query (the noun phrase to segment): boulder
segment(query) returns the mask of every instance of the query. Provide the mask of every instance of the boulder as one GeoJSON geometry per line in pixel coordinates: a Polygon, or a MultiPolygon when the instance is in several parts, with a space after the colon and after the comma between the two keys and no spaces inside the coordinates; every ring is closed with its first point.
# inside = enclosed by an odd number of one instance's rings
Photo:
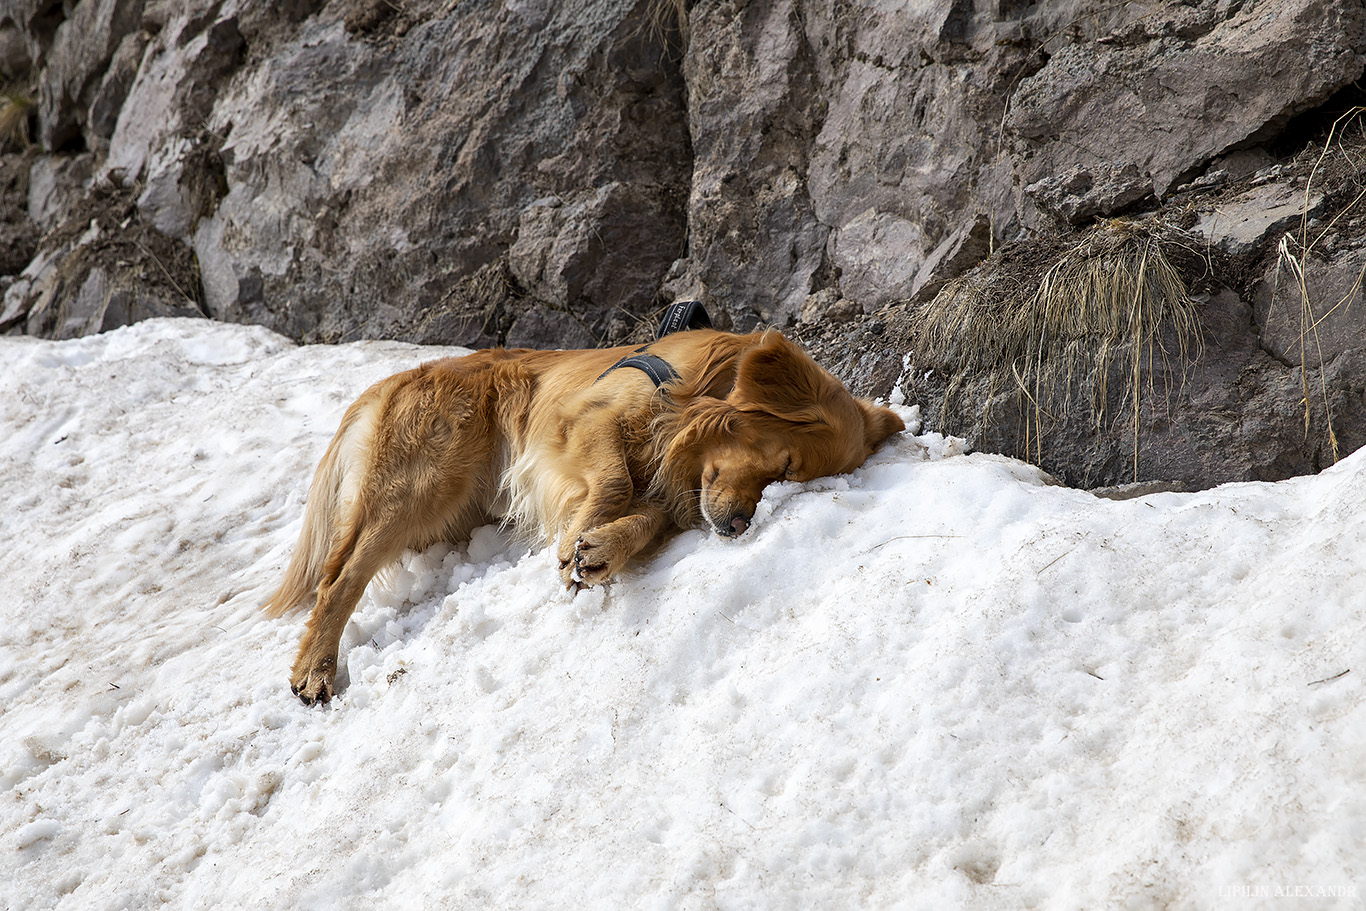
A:
{"type": "Polygon", "coordinates": [[[943,240],[930,254],[917,273],[911,289],[911,301],[923,301],[938,293],[946,283],[958,277],[972,267],[986,259],[991,252],[993,241],[990,220],[984,215],[979,214],[971,221],[964,224],[943,240]]]}
{"type": "Polygon", "coordinates": [[[1153,195],[1152,181],[1131,162],[1115,163],[1097,162],[1085,167],[1074,167],[1057,176],[1048,176],[1026,186],[1024,192],[1040,210],[1069,225],[1081,225],[1100,215],[1107,215],[1123,211],[1135,203],[1153,195]]]}
{"type": "Polygon", "coordinates": [[[1023,80],[1012,100],[1006,124],[1018,144],[1017,169],[1024,186],[1073,169],[1095,173],[1134,170],[1145,176],[1151,192],[1161,196],[1215,157],[1277,134],[1295,115],[1318,106],[1364,72],[1360,49],[1366,32],[1366,10],[1358,0],[1261,0],[1257,2],[1204,2],[1160,8],[1092,44],[1068,44],[1056,49],[1042,69],[1023,80]]]}
{"type": "Polygon", "coordinates": [[[1250,189],[1201,210],[1199,220],[1193,230],[1222,252],[1232,256],[1243,256],[1263,249],[1279,240],[1280,236],[1294,227],[1318,216],[1324,203],[1324,193],[1284,183],[1267,183],[1250,189]]]}
{"type": "Polygon", "coordinates": [[[26,203],[29,217],[46,231],[52,230],[68,217],[86,195],[95,165],[95,158],[90,152],[67,156],[49,155],[38,157],[30,168],[26,203]]]}

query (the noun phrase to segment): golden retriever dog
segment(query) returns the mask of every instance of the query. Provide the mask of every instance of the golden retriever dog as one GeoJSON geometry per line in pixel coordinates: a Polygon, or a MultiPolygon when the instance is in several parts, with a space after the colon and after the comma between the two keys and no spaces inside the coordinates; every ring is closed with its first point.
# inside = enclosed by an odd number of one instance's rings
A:
{"type": "Polygon", "coordinates": [[[705,328],[668,334],[644,348],[550,351],[493,349],[424,364],[374,384],[349,407],[312,480],[301,535],[283,581],[265,608],[276,616],[317,594],[291,673],[291,687],[305,704],[330,701],[343,630],[372,576],[403,553],[443,540],[462,541],[478,526],[502,520],[548,545],[556,545],[562,582],[573,591],[608,581],[637,559],[655,552],[671,535],[703,522],[720,536],[736,537],[747,530],[765,486],[780,479],[802,481],[856,470],[883,440],[905,426],[893,411],[853,397],[843,385],[776,330],[740,335],[705,328]]]}

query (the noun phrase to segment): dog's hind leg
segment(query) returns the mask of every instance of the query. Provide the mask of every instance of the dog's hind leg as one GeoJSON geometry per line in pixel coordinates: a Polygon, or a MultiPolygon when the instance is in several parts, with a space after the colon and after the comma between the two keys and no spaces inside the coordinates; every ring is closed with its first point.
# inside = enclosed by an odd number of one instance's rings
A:
{"type": "Polygon", "coordinates": [[[382,569],[399,558],[407,549],[424,547],[443,537],[466,539],[473,528],[487,520],[487,513],[469,494],[473,475],[448,476],[446,485],[405,483],[392,468],[370,478],[349,508],[334,546],[323,567],[317,598],[303,635],[291,675],[291,687],[305,704],[329,701],[333,694],[341,636],[369,582],[382,569]],[[423,504],[423,508],[412,508],[414,503],[423,504]]]}
{"type": "Polygon", "coordinates": [[[291,689],[306,704],[327,703],[333,694],[341,638],[346,625],[368,584],[378,571],[399,557],[408,543],[399,529],[387,528],[381,524],[362,527],[353,531],[329,556],[318,590],[317,601],[310,615],[291,674],[291,689]]]}
{"type": "Polygon", "coordinates": [[[317,596],[291,674],[291,687],[304,703],[327,702],[333,696],[340,641],[347,623],[373,576],[411,548],[421,548],[441,539],[464,539],[474,527],[487,521],[494,483],[488,427],[455,388],[450,398],[455,404],[444,408],[432,406],[434,381],[421,369],[390,380],[392,390],[372,419],[365,447],[347,461],[348,476],[338,485],[328,523],[329,547],[317,573],[317,596]]]}

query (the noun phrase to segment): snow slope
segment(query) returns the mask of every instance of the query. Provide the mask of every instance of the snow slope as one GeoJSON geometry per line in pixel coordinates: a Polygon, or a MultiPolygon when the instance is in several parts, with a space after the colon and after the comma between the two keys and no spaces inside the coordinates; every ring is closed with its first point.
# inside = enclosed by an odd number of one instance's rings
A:
{"type": "Polygon", "coordinates": [[[956,440],[906,433],[851,476],[770,487],[751,531],[735,542],[689,531],[636,575],[574,597],[560,589],[552,559],[484,528],[467,547],[414,553],[366,594],[344,638],[339,698],[309,710],[290,695],[285,679],[305,614],[271,621],[257,609],[279,578],[298,532],[307,482],[346,404],[373,380],[446,352],[389,343],[300,348],[259,328],[159,320],[72,342],[0,339],[0,879],[4,909],[227,908],[1359,908],[1366,892],[1366,511],[1366,452],[1316,477],[1114,502],[1053,485],[1025,463],[963,452],[956,440]]]}

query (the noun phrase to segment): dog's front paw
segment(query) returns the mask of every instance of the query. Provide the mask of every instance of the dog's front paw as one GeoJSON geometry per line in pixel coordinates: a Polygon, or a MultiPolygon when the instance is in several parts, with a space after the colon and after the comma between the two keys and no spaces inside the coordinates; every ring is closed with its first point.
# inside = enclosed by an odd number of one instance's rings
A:
{"type": "Polygon", "coordinates": [[[567,589],[577,594],[581,591],[605,582],[615,574],[615,568],[607,558],[607,551],[593,537],[592,531],[585,531],[574,543],[574,548],[567,557],[560,557],[560,578],[567,589]]]}
{"type": "Polygon", "coordinates": [[[314,663],[305,662],[302,654],[295,664],[291,677],[291,690],[306,705],[327,704],[333,696],[336,671],[336,658],[330,658],[314,663]]]}
{"type": "Polygon", "coordinates": [[[598,534],[595,529],[578,536],[570,555],[562,558],[560,564],[561,577],[567,588],[575,592],[609,581],[619,569],[618,562],[610,537],[598,534]]]}
{"type": "Polygon", "coordinates": [[[560,560],[559,568],[561,579],[567,590],[576,593],[590,587],[598,581],[606,581],[598,578],[599,574],[596,567],[591,564],[585,565],[583,552],[578,549],[579,540],[570,558],[560,560]]]}

